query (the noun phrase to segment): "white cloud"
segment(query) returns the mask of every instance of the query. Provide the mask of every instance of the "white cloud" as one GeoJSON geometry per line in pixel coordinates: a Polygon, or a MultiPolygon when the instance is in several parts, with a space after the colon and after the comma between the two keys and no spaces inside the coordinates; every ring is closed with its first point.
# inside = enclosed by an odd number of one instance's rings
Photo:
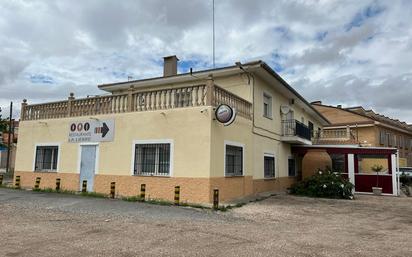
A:
{"type": "MultiPolygon", "coordinates": [[[[161,57],[172,54],[177,54],[183,64],[180,70],[185,71],[189,65],[197,70],[211,67],[212,44],[211,1],[147,0],[135,1],[87,0],[74,4],[70,0],[52,1],[22,1],[1,1],[0,9],[0,106],[5,106],[11,99],[18,104],[24,98],[28,98],[30,103],[66,98],[72,90],[79,96],[98,93],[97,84],[126,80],[129,75],[137,79],[161,75],[161,57]]],[[[412,50],[412,28],[409,20],[412,3],[406,0],[384,1],[373,0],[355,1],[321,0],[294,0],[272,1],[227,0],[216,1],[216,61],[219,66],[229,65],[235,62],[262,59],[278,70],[280,74],[310,100],[322,99],[326,104],[365,105],[392,117],[412,122],[411,86],[412,50]]]]}

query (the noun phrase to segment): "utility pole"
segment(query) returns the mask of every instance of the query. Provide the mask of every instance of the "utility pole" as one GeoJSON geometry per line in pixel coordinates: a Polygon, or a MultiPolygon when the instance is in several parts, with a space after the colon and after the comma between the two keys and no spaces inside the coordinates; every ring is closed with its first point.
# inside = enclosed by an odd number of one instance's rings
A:
{"type": "Polygon", "coordinates": [[[12,140],[13,126],[12,114],[13,102],[11,102],[10,105],[10,112],[9,121],[8,138],[8,145],[7,152],[6,169],[6,173],[7,175],[9,171],[10,161],[11,143],[12,140]]]}

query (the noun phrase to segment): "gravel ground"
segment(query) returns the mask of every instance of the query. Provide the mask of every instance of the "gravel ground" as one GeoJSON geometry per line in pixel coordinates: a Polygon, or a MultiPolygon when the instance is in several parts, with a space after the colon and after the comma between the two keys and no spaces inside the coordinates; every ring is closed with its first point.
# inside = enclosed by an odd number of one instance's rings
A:
{"type": "Polygon", "coordinates": [[[280,195],[223,213],[206,210],[125,202],[120,200],[99,199],[77,196],[4,189],[0,189],[0,256],[386,256],[412,256],[412,198],[357,196],[355,201],[317,199],[280,195]]]}

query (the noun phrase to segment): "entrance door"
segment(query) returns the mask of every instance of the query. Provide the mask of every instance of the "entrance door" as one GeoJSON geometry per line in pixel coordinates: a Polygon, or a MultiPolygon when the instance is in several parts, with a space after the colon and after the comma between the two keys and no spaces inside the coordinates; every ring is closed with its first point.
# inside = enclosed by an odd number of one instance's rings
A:
{"type": "Polygon", "coordinates": [[[93,189],[94,177],[95,172],[96,156],[96,152],[97,146],[95,145],[82,145],[81,148],[81,152],[80,173],[80,191],[82,188],[82,184],[85,179],[87,182],[87,191],[92,193],[93,189]]]}

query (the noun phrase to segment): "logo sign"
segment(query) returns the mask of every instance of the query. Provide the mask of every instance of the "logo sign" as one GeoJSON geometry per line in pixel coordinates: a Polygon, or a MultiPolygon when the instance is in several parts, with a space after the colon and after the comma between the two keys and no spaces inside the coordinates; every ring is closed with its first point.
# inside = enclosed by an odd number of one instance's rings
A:
{"type": "Polygon", "coordinates": [[[70,143],[93,142],[98,142],[113,141],[114,135],[115,124],[114,120],[83,120],[85,121],[74,122],[70,123],[69,129],[68,142],[70,143]]]}
{"type": "Polygon", "coordinates": [[[234,121],[236,117],[236,110],[228,105],[224,104],[220,104],[216,109],[215,114],[216,118],[219,122],[225,124],[223,125],[227,126],[234,122],[234,121]]]}

